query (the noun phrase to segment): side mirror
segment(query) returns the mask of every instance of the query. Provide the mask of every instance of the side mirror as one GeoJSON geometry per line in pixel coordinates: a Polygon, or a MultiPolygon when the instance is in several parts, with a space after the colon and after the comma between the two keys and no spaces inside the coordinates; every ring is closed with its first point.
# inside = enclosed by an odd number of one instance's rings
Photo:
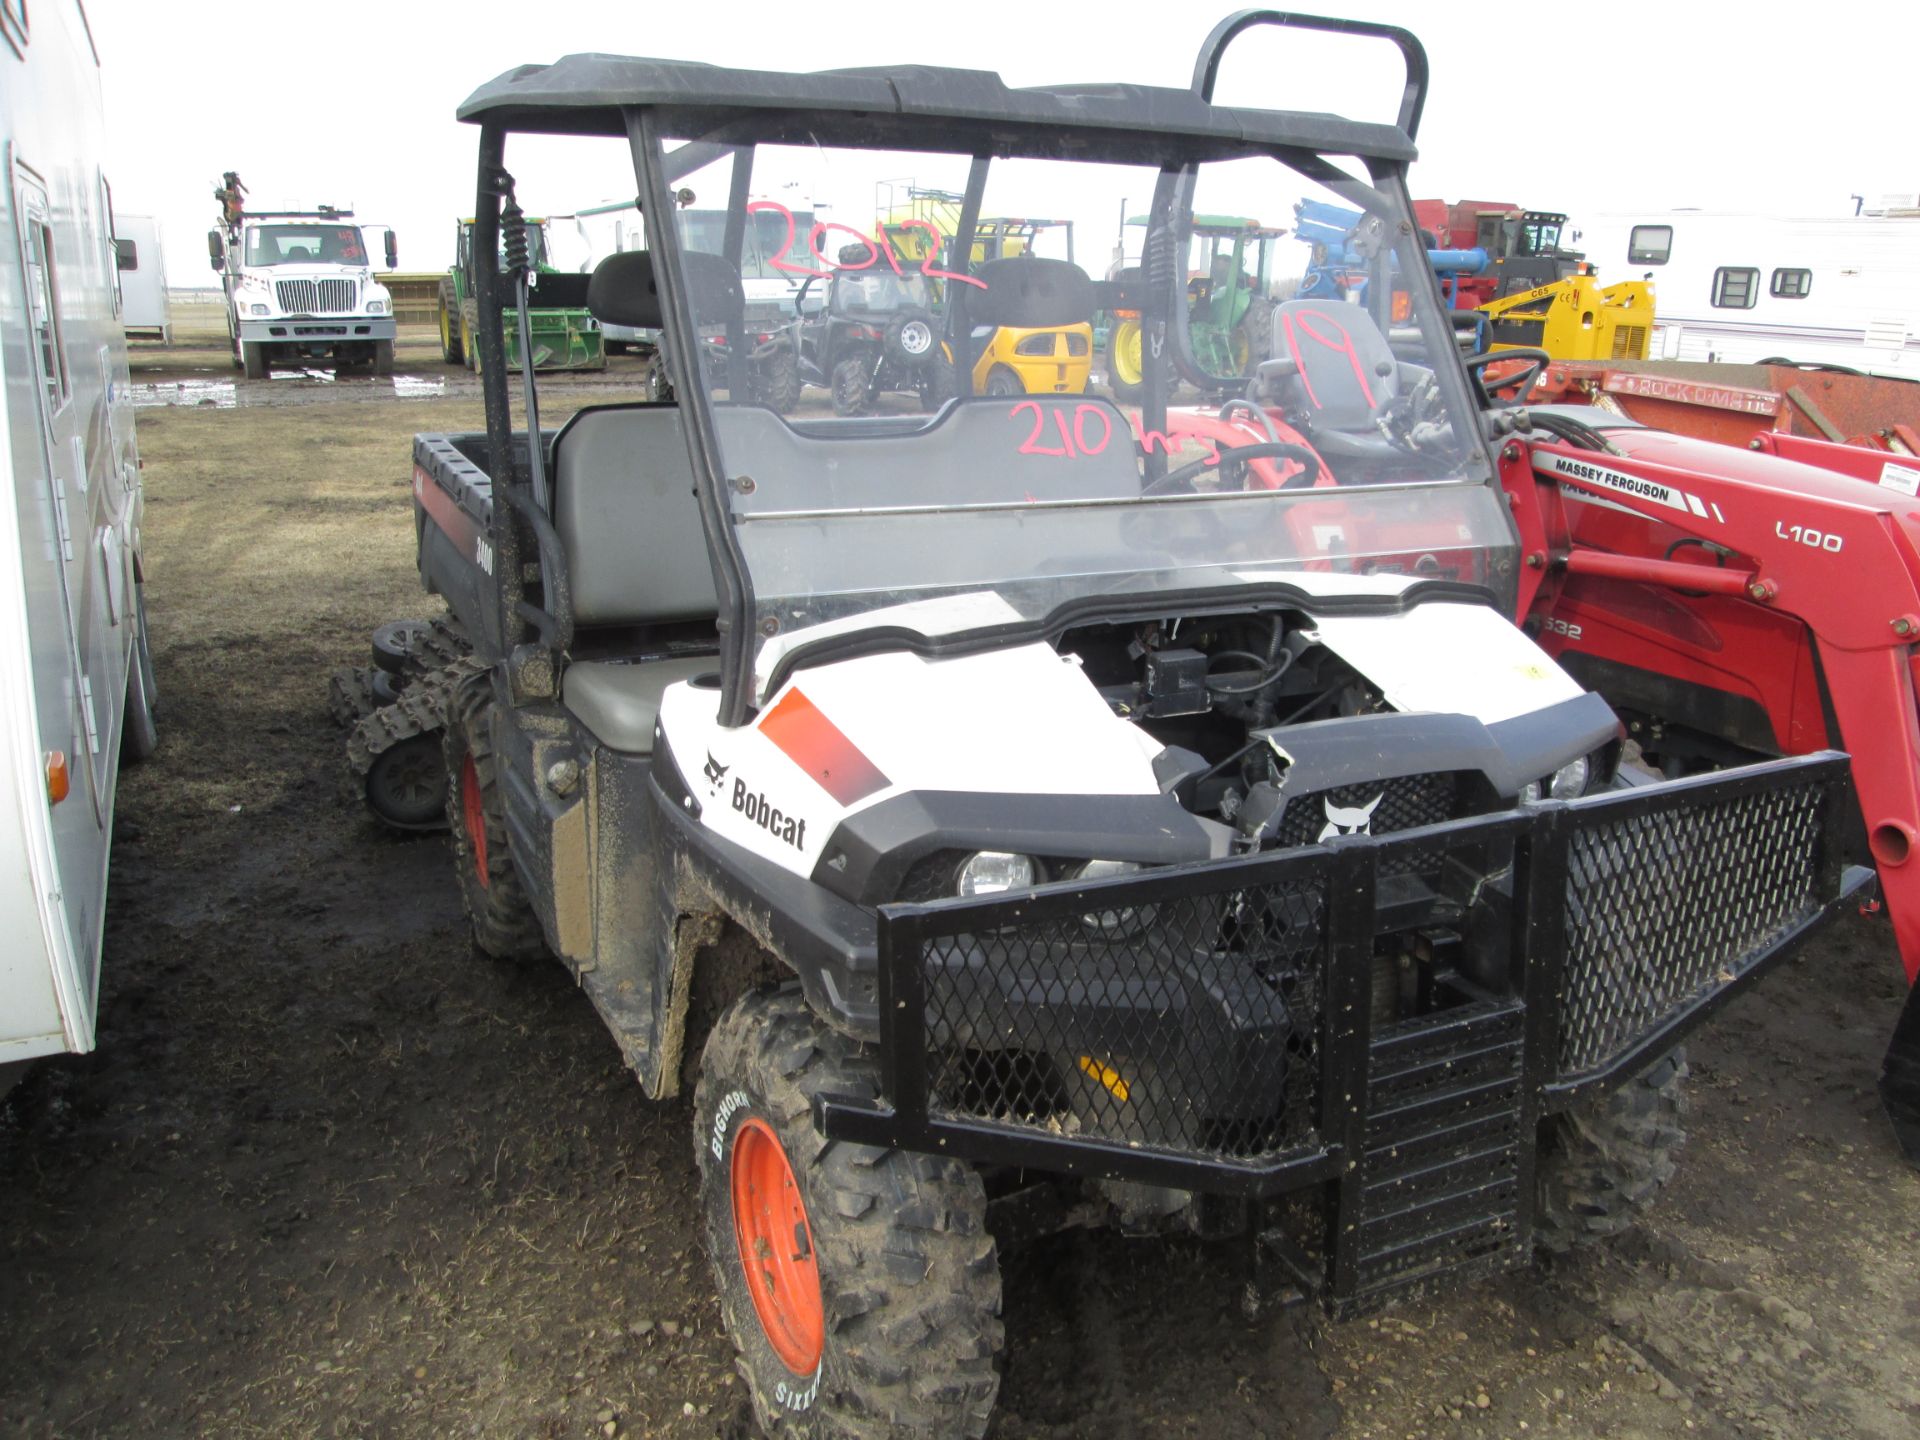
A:
{"type": "Polygon", "coordinates": [[[389,270],[397,269],[397,240],[394,232],[390,229],[385,232],[384,252],[385,256],[385,268],[389,270]]]}
{"type": "Polygon", "coordinates": [[[212,270],[219,271],[224,268],[225,250],[220,230],[214,229],[207,232],[209,258],[212,270]]]}

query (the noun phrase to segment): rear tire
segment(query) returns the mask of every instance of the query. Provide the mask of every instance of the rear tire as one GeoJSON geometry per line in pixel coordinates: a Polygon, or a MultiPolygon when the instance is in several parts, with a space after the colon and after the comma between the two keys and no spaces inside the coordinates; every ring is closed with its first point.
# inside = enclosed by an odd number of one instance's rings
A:
{"type": "Polygon", "coordinates": [[[246,379],[255,380],[270,378],[270,367],[264,342],[251,342],[241,341],[241,366],[246,379]]]}
{"type": "Polygon", "coordinates": [[[1687,1064],[1683,1047],[1661,1058],[1642,1074],[1599,1099],[1550,1118],[1543,1126],[1537,1164],[1535,1245],[1551,1253],[1562,1253],[1620,1235],[1634,1226],[1675,1172],[1675,1161],[1685,1142],[1687,1064]]]}
{"type": "Polygon", "coordinates": [[[916,390],[923,412],[935,413],[958,393],[957,368],[950,362],[941,357],[923,368],[916,379],[916,390]]]}
{"type": "Polygon", "coordinates": [[[831,390],[835,413],[842,417],[870,416],[874,411],[874,400],[869,383],[872,370],[872,356],[860,354],[842,360],[834,366],[831,376],[831,390]]]}
{"type": "Polygon", "coordinates": [[[752,395],[757,402],[768,406],[781,415],[789,414],[796,408],[801,398],[803,388],[797,358],[789,344],[781,343],[755,362],[752,380],[752,395]]]}
{"type": "Polygon", "coordinates": [[[877,1096],[877,1062],[872,1052],[827,1028],[795,989],[746,996],[724,1014],[706,1041],[694,1104],[695,1142],[708,1244],[725,1318],[761,1428],[776,1437],[979,1437],[986,1430],[1000,1381],[994,1363],[1003,1342],[996,1246],[985,1228],[986,1199],[978,1172],[953,1159],[826,1140],[812,1126],[810,1104],[815,1095],[877,1096]]]}
{"type": "Polygon", "coordinates": [[[486,954],[502,960],[531,961],[547,954],[543,932],[511,857],[492,735],[493,707],[489,677],[482,676],[456,691],[442,740],[447,782],[445,813],[451,833],[456,872],[475,945],[486,954]]]}
{"type": "Polygon", "coordinates": [[[464,363],[464,339],[461,319],[453,281],[449,278],[441,280],[439,295],[439,320],[444,362],[456,365],[464,363]]]}
{"type": "Polygon", "coordinates": [[[987,377],[982,394],[990,397],[1003,398],[1019,397],[1027,393],[1019,377],[1012,369],[1004,365],[995,365],[987,377]]]}

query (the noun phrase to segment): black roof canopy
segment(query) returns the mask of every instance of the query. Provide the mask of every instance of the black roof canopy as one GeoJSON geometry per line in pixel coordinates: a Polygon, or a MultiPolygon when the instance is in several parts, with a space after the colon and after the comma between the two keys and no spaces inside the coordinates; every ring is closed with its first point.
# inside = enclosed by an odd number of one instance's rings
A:
{"type": "Polygon", "coordinates": [[[723,126],[738,130],[740,139],[803,140],[814,116],[847,143],[908,144],[916,134],[933,148],[1058,155],[1067,147],[1092,158],[1145,162],[1170,157],[1221,158],[1280,146],[1394,162],[1412,161],[1417,149],[1396,125],[1350,121],[1333,115],[1215,106],[1190,90],[1119,83],[1012,88],[991,72],[912,65],[796,73],[743,70],[701,63],[576,53],[548,65],[519,66],[480,87],[457,110],[460,121],[498,123],[508,130],[587,135],[624,135],[623,106],[657,106],[668,131],[704,138],[723,126]]]}

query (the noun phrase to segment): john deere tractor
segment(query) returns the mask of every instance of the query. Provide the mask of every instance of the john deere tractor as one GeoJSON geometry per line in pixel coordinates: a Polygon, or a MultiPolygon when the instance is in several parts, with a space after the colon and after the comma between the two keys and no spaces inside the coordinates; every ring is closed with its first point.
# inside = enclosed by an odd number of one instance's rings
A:
{"type": "MultiPolygon", "coordinates": [[[[559,271],[549,263],[545,220],[529,218],[524,222],[536,279],[529,314],[534,370],[601,370],[607,365],[601,330],[583,303],[585,278],[559,271]]],[[[445,361],[479,371],[479,352],[468,338],[478,333],[479,311],[471,251],[472,220],[459,221],[454,266],[441,282],[438,317],[445,361]]],[[[522,363],[518,331],[510,325],[506,330],[506,360],[509,370],[520,370],[522,363]]]]}
{"type": "MultiPolygon", "coordinates": [[[[1236,390],[1271,350],[1271,308],[1277,299],[1271,280],[1272,243],[1288,232],[1248,218],[1197,214],[1190,235],[1187,321],[1193,358],[1207,374],[1222,378],[1224,389],[1236,390]]],[[[1124,403],[1138,403],[1144,394],[1144,358],[1139,310],[1115,308],[1106,346],[1107,376],[1114,395],[1124,403]]],[[[1138,267],[1128,267],[1117,274],[1123,295],[1138,278],[1138,267]]],[[[1128,226],[1145,226],[1147,217],[1128,219],[1128,226]]]]}

